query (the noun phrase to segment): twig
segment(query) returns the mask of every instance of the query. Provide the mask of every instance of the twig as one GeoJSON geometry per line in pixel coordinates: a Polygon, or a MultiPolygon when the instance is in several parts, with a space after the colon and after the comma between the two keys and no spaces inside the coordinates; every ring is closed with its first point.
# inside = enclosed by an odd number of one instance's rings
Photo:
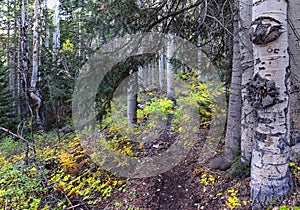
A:
{"type": "Polygon", "coordinates": [[[73,209],[80,206],[84,205],[85,204],[81,203],[67,208],[64,209],[66,210],[73,209]]]}
{"type": "Polygon", "coordinates": [[[19,135],[14,133],[7,129],[1,126],[0,125],[0,130],[3,132],[8,134],[14,137],[15,138],[19,139],[28,144],[29,144],[29,141],[27,140],[23,137],[19,135]]]}

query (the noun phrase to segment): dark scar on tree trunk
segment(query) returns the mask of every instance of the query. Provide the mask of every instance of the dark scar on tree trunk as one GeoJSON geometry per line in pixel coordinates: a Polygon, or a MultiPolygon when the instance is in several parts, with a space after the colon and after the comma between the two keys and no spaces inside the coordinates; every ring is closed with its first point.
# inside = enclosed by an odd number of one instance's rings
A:
{"type": "Polygon", "coordinates": [[[262,78],[259,74],[256,74],[253,80],[253,81],[250,82],[246,84],[247,94],[248,100],[250,103],[252,107],[259,109],[264,109],[279,103],[282,102],[279,98],[279,88],[275,86],[275,81],[262,78]]]}
{"type": "Polygon", "coordinates": [[[262,16],[255,19],[251,24],[250,33],[249,35],[252,42],[256,45],[265,45],[278,39],[283,32],[285,31],[280,21],[277,20],[271,17],[266,16],[262,16]]]}

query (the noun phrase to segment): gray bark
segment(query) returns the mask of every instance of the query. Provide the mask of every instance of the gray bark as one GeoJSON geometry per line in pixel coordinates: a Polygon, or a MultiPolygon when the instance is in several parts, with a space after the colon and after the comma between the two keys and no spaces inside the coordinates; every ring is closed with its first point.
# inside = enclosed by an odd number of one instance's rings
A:
{"type": "Polygon", "coordinates": [[[252,85],[252,106],[255,108],[257,117],[256,122],[254,140],[254,147],[252,155],[251,168],[251,196],[253,209],[263,209],[270,205],[275,204],[286,198],[292,188],[292,179],[289,167],[290,154],[289,101],[289,76],[290,72],[289,65],[288,42],[287,23],[287,0],[269,0],[267,1],[253,0],[251,32],[250,36],[253,43],[254,57],[254,79],[252,85]]]}
{"type": "Polygon", "coordinates": [[[214,159],[208,164],[209,167],[224,170],[229,168],[236,159],[238,157],[238,153],[240,148],[241,128],[241,89],[242,75],[240,57],[240,47],[239,36],[238,13],[238,7],[240,1],[236,0],[234,4],[235,4],[234,22],[234,37],[233,52],[232,77],[231,81],[229,101],[227,121],[227,127],[226,132],[224,153],[221,156],[214,159]]]}
{"type": "Polygon", "coordinates": [[[162,91],[164,88],[165,71],[165,63],[164,56],[162,53],[159,58],[159,86],[162,91]]]}
{"type": "Polygon", "coordinates": [[[174,45],[173,40],[170,40],[167,47],[167,55],[168,61],[166,65],[166,69],[167,83],[167,95],[168,99],[174,101],[175,99],[174,82],[174,70],[173,66],[170,61],[173,57],[174,53],[174,45]]]}
{"type": "Polygon", "coordinates": [[[241,43],[241,57],[242,79],[242,100],[241,135],[241,161],[246,165],[250,165],[252,152],[253,148],[253,142],[254,120],[254,112],[248,97],[248,88],[247,88],[252,80],[253,74],[253,49],[251,41],[249,35],[249,31],[251,23],[252,9],[252,0],[240,0],[239,8],[240,18],[239,24],[240,28],[239,35],[241,43]]]}
{"type": "Polygon", "coordinates": [[[289,25],[288,23],[289,43],[290,58],[291,74],[291,87],[290,91],[291,123],[291,145],[300,144],[300,113],[299,109],[300,91],[300,70],[299,72],[300,64],[300,18],[299,20],[300,2],[298,1],[289,1],[288,15],[289,25]]]}
{"type": "Polygon", "coordinates": [[[20,26],[19,30],[20,36],[19,61],[18,66],[19,66],[18,70],[20,70],[20,75],[19,90],[19,106],[18,109],[22,119],[24,111],[24,109],[25,105],[29,104],[27,95],[28,91],[27,77],[29,72],[29,55],[27,39],[27,22],[25,10],[24,0],[20,0],[20,9],[21,13],[20,22],[20,26]],[[23,99],[22,96],[22,91],[26,92],[25,93],[23,99]],[[23,86],[25,90],[22,89],[23,86]],[[25,103],[24,101],[25,98],[25,103]]]}
{"type": "Polygon", "coordinates": [[[39,51],[39,37],[38,33],[39,25],[39,0],[35,0],[34,3],[34,17],[33,38],[33,57],[32,61],[33,65],[32,69],[31,80],[30,86],[29,93],[30,98],[34,101],[34,106],[36,119],[37,129],[39,130],[43,130],[44,126],[43,119],[41,111],[42,103],[42,98],[37,88],[38,71],[39,59],[38,53],[39,51]]]}
{"type": "Polygon", "coordinates": [[[137,101],[138,81],[137,72],[133,73],[131,70],[130,77],[128,82],[127,97],[127,113],[128,127],[131,128],[135,126],[137,122],[137,101]]]}
{"type": "MultiPolygon", "coordinates": [[[[59,16],[60,10],[60,5],[59,1],[57,1],[54,7],[54,14],[53,21],[54,29],[52,45],[52,49],[55,55],[57,54],[60,47],[60,14],[59,16]]],[[[55,56],[53,56],[53,60],[55,60],[55,56]]]]}

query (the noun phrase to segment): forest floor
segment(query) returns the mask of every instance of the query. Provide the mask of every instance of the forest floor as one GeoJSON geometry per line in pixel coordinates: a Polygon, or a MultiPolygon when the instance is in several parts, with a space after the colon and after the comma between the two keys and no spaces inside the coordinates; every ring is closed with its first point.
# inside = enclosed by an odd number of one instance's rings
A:
{"type": "MultiPolygon", "coordinates": [[[[29,209],[38,209],[47,210],[51,209],[62,210],[72,209],[78,210],[164,210],[229,209],[251,209],[250,194],[250,184],[249,169],[238,162],[233,164],[231,168],[225,171],[211,169],[199,163],[199,157],[205,141],[205,134],[195,143],[184,160],[169,170],[161,174],[146,178],[136,178],[136,179],[120,177],[104,170],[93,162],[82,147],[79,141],[80,137],[71,132],[63,136],[59,144],[53,140],[55,134],[47,134],[36,137],[36,158],[28,165],[24,165],[24,155],[18,141],[5,139],[0,146],[0,209],[14,209],[18,210],[29,209]]],[[[290,165],[294,176],[295,188],[289,198],[276,206],[272,206],[268,209],[279,210],[300,210],[300,163],[291,163],[290,165]]],[[[144,145],[142,155],[153,156],[162,153],[174,143],[176,137],[174,133],[170,135],[166,132],[154,142],[144,145]]],[[[217,151],[222,151],[221,144],[217,151]]],[[[124,144],[117,145],[122,148],[124,144]]]]}
{"type": "MultiPolygon", "coordinates": [[[[138,209],[161,210],[183,210],[210,209],[214,210],[219,209],[251,209],[250,200],[250,185],[249,168],[245,168],[241,164],[237,163],[226,171],[214,170],[199,164],[198,159],[204,142],[198,142],[191,150],[186,158],[179,164],[168,171],[160,175],[154,177],[138,179],[131,179],[127,181],[126,193],[117,193],[106,201],[101,203],[99,209],[138,209]]],[[[269,208],[271,209],[290,209],[282,206],[300,206],[300,197],[299,186],[300,180],[298,176],[295,180],[296,187],[295,192],[289,199],[282,202],[280,206],[275,206],[269,208]]]]}

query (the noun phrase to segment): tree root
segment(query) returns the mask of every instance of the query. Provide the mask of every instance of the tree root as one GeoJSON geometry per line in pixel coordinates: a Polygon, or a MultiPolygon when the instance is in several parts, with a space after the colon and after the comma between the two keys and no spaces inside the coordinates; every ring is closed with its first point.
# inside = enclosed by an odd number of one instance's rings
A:
{"type": "Polygon", "coordinates": [[[214,169],[217,169],[225,171],[225,170],[229,169],[232,165],[234,161],[230,161],[226,158],[224,154],[220,154],[222,155],[216,157],[211,160],[210,161],[207,165],[207,167],[214,169]]]}

